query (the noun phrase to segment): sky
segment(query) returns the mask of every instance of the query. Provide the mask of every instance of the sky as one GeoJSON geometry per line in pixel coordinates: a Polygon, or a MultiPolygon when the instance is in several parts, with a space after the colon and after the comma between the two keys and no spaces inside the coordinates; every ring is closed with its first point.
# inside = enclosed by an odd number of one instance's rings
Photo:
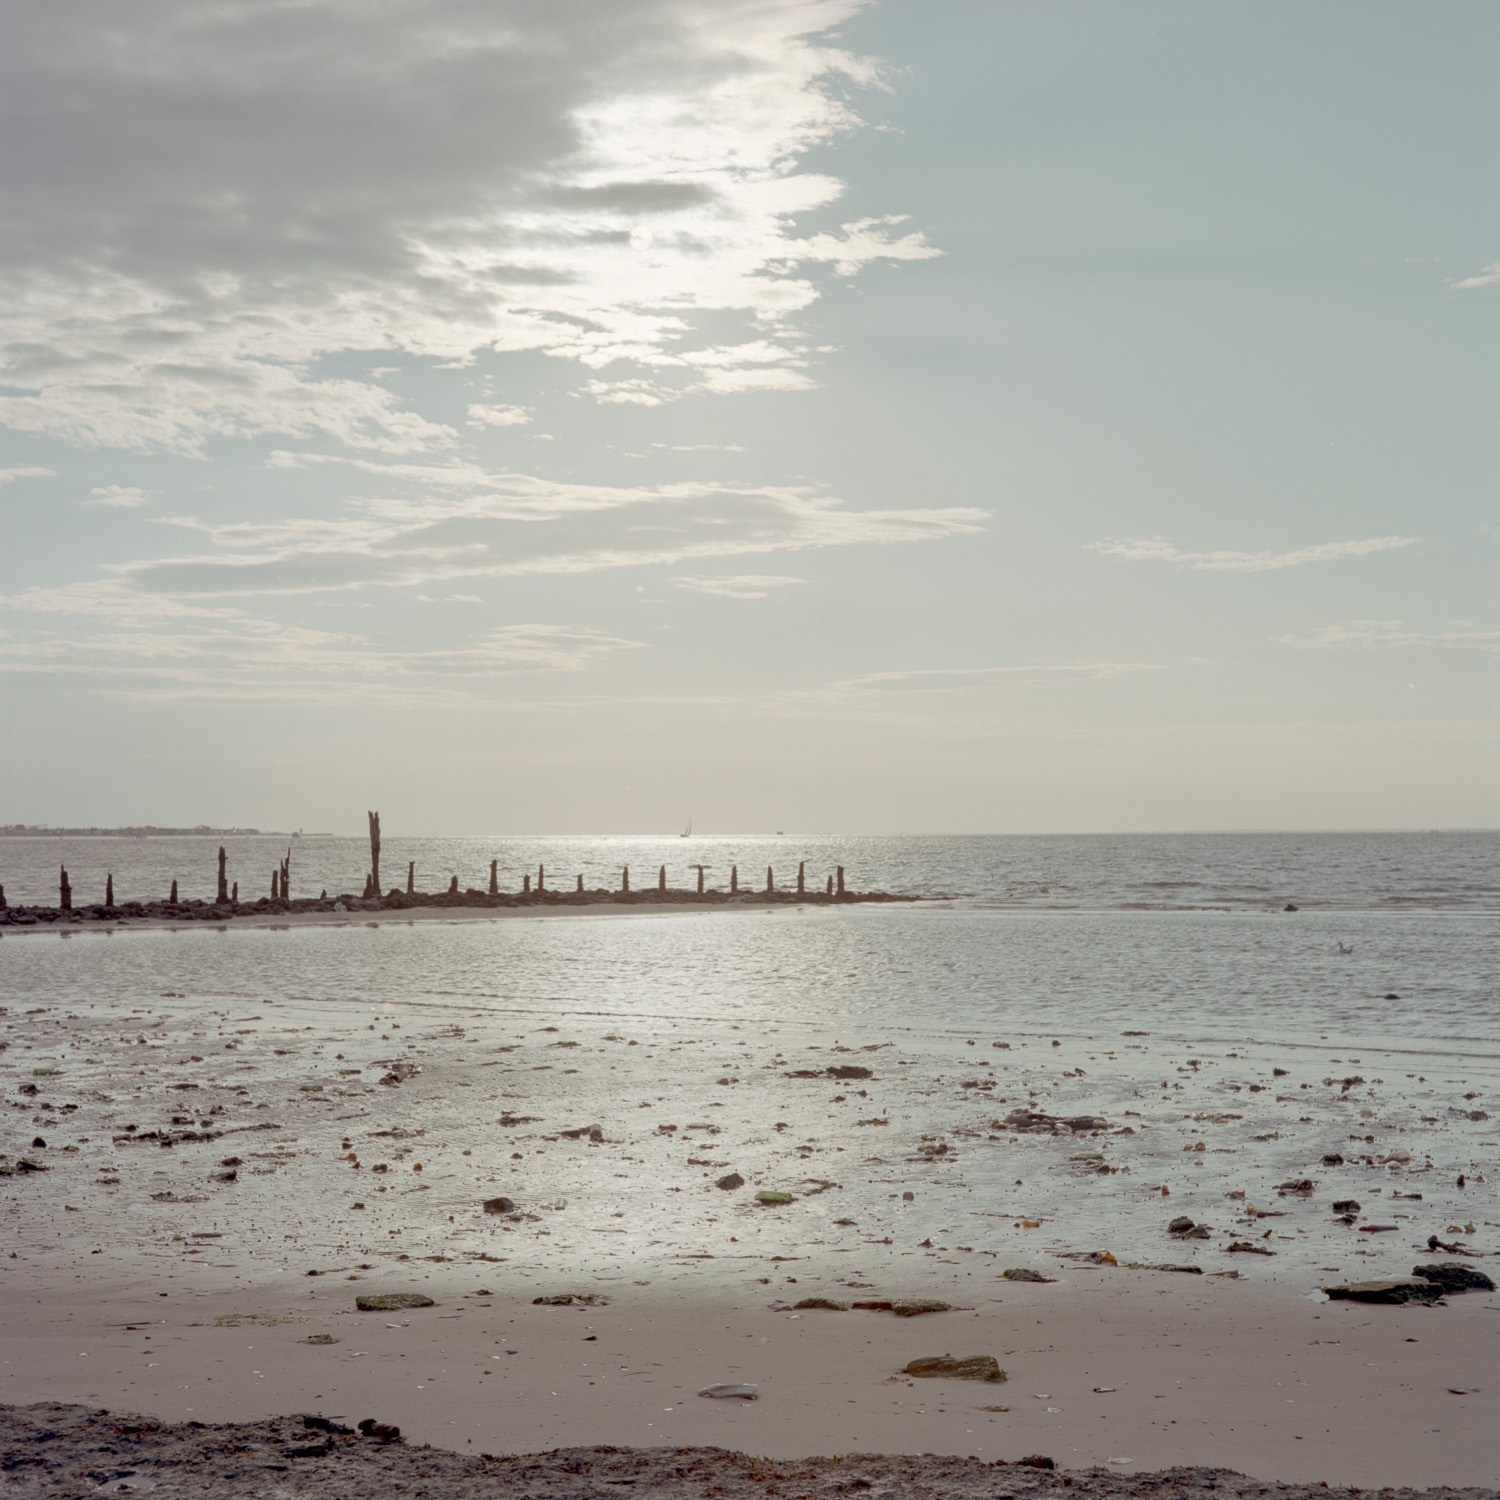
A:
{"type": "Polygon", "coordinates": [[[0,823],[230,825],[360,832],[367,807],[406,834],[677,832],[936,833],[1476,826],[1500,824],[1497,364],[1500,276],[1494,5],[1279,0],[349,0],[13,0],[0,65],[0,823]]]}

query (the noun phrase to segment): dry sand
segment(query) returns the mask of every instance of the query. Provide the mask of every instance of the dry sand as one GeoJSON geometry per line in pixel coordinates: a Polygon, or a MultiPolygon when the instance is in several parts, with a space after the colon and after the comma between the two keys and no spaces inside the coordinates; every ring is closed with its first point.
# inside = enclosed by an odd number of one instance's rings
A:
{"type": "MultiPolygon", "coordinates": [[[[1284,1481],[1369,1487],[1492,1484],[1500,1467],[1500,1296],[1468,1293],[1435,1308],[1371,1307],[1321,1301],[1319,1283],[1408,1272],[1434,1231],[1482,1255],[1494,1249],[1496,1212],[1479,1072],[1422,1074],[1398,1058],[1244,1046],[1211,1054],[1152,1039],[1048,1036],[835,1035],[812,1020],[798,1027],[483,1009],[460,999],[376,1008],[269,997],[217,1013],[175,986],[150,1007],[40,1005],[8,1014],[3,1160],[49,1167],[0,1181],[7,1226],[0,1401],[76,1403],[173,1422],[244,1422],[299,1412],[400,1424],[410,1443],[472,1456],[590,1445],[716,1447],[782,1461],[822,1454],[1050,1455],[1062,1468],[1128,1475],[1198,1464],[1284,1481]],[[994,1355],[1010,1374],[1003,1385],[906,1378],[906,1361],[939,1353],[994,1355]],[[804,1298],[940,1297],[955,1310],[915,1317],[793,1308],[804,1298]],[[1035,1137],[997,1123],[1025,1104],[1107,1119],[1101,1132],[1035,1137]],[[395,1315],[355,1311],[359,1292],[424,1291],[437,1305],[395,1315]],[[1329,1215],[1344,1196],[1395,1232],[1367,1235],[1329,1215]],[[756,1382],[755,1402],[703,1400],[694,1392],[713,1381],[756,1382]],[[1165,1222],[1182,1212],[1215,1226],[1206,1241],[1168,1240],[1165,1222]],[[609,1299],[593,1306],[534,1306],[534,1297],[565,1292],[609,1299]],[[1130,1261],[1198,1265],[1203,1275],[1125,1268],[1130,1261]],[[1313,1193],[1277,1195],[1277,1182],[1312,1173],[1313,1193]],[[1007,1266],[1056,1277],[1046,1285],[1003,1280],[1007,1266]],[[758,1188],[789,1190],[791,1205],[757,1206],[758,1188]],[[1122,1263],[1091,1266],[1066,1257],[1097,1249],[1122,1263]],[[504,1193],[515,1211],[486,1215],[481,1201],[504,1193]],[[1276,1257],[1229,1252],[1249,1235],[1276,1257]],[[870,1078],[829,1077],[828,1068],[868,1067],[870,1078]]],[[[1027,1493],[1035,1472],[961,1467],[925,1491],[908,1463],[869,1478],[882,1493],[1027,1493]]],[[[853,1481],[806,1467],[778,1472],[792,1493],[853,1481]]],[[[264,1470],[244,1493],[298,1493],[292,1468],[264,1470]]],[[[536,1494],[607,1492],[561,1479],[557,1463],[534,1479],[536,1494]]],[[[9,1473],[40,1493],[81,1493],[61,1468],[49,1480],[9,1473]]],[[[664,1493],[657,1469],[640,1472],[637,1492],[664,1493]]],[[[767,1489],[723,1458],[724,1480],[767,1489]]],[[[381,1464],[440,1463],[382,1449],[381,1464]]]]}

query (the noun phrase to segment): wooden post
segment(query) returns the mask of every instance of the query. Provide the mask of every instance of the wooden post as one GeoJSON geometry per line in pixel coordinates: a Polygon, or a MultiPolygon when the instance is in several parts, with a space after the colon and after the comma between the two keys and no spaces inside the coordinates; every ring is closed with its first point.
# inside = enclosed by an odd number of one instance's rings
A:
{"type": "Polygon", "coordinates": [[[577,885],[576,889],[578,894],[584,894],[583,877],[580,873],[577,877],[577,885]]]}
{"type": "Polygon", "coordinates": [[[830,898],[833,894],[834,883],[833,878],[831,875],[827,878],[826,893],[830,898]]]}
{"type": "Polygon", "coordinates": [[[544,889],[544,866],[539,863],[537,879],[537,890],[540,894],[544,889]]]}
{"type": "Polygon", "coordinates": [[[838,865],[836,875],[836,888],[837,894],[841,896],[845,894],[845,874],[844,867],[838,865]]]}
{"type": "Polygon", "coordinates": [[[0,910],[4,910],[7,909],[7,903],[5,898],[3,885],[0,885],[0,910]]]}
{"type": "Polygon", "coordinates": [[[369,824],[369,831],[371,851],[371,877],[375,892],[378,897],[380,888],[380,817],[376,810],[367,813],[369,824]]]}
{"type": "Polygon", "coordinates": [[[523,875],[523,894],[529,895],[531,892],[531,878],[529,874],[523,875]]]}
{"type": "Polygon", "coordinates": [[[738,893],[738,886],[737,865],[731,867],[730,888],[731,895],[738,893]]]}
{"type": "Polygon", "coordinates": [[[705,867],[701,864],[696,867],[697,871],[697,890],[698,894],[704,894],[705,867]]]}
{"type": "Polygon", "coordinates": [[[280,864],[280,884],[281,896],[283,900],[290,900],[290,870],[291,850],[288,846],[287,854],[280,864]]]}
{"type": "MultiPolygon", "coordinates": [[[[237,906],[238,904],[238,885],[236,880],[231,887],[231,904],[237,906]]],[[[107,897],[107,904],[113,906],[112,892],[107,897]]]]}
{"type": "Polygon", "coordinates": [[[497,873],[498,859],[492,859],[490,867],[489,888],[489,894],[493,896],[498,894],[498,877],[497,873]]]}
{"type": "Polygon", "coordinates": [[[414,873],[415,861],[409,861],[408,867],[407,884],[407,894],[414,894],[414,873]]]}
{"type": "Polygon", "coordinates": [[[228,898],[228,889],[226,871],[227,858],[225,848],[221,845],[218,850],[218,865],[216,899],[216,904],[227,904],[228,898]]]}
{"type": "Polygon", "coordinates": [[[458,895],[458,880],[456,874],[450,878],[450,885],[448,894],[453,895],[458,895]]]}
{"type": "Polygon", "coordinates": [[[105,898],[104,903],[107,908],[113,908],[115,904],[113,890],[112,873],[107,873],[105,898]]]}
{"type": "Polygon", "coordinates": [[[279,871],[273,869],[270,892],[270,898],[273,902],[279,898],[279,871]]]}
{"type": "Polygon", "coordinates": [[[60,867],[59,904],[62,910],[72,910],[72,892],[67,872],[65,867],[60,867]]]}
{"type": "Polygon", "coordinates": [[[774,879],[772,867],[768,865],[767,870],[766,892],[770,893],[774,891],[774,879]]]}
{"type": "Polygon", "coordinates": [[[178,882],[173,878],[170,891],[169,903],[173,905],[178,904],[178,882]]]}
{"type": "Polygon", "coordinates": [[[658,891],[664,894],[667,888],[665,866],[663,865],[659,868],[658,883],[658,891]]]}
{"type": "Polygon", "coordinates": [[[622,876],[622,885],[621,889],[623,893],[628,893],[630,889],[629,880],[629,870],[628,865],[623,867],[622,876]]]}
{"type": "Polygon", "coordinates": [[[805,861],[799,863],[797,882],[797,893],[799,897],[805,895],[805,861]]]}

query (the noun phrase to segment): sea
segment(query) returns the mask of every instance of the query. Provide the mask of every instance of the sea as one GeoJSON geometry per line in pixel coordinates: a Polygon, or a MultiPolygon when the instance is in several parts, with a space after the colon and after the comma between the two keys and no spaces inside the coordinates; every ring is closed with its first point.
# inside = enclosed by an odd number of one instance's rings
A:
{"type": "MultiPolygon", "coordinates": [[[[628,868],[633,886],[693,889],[701,865],[708,887],[726,889],[735,868],[742,891],[794,887],[799,867],[816,890],[841,866],[850,889],[910,896],[910,904],[662,913],[630,907],[627,921],[576,915],[431,924],[390,917],[337,929],[266,931],[238,923],[208,931],[10,930],[0,942],[0,987],[10,999],[92,997],[134,1004],[185,987],[207,1000],[254,999],[259,993],[382,1001],[452,998],[483,1008],[752,1020],[801,1013],[879,1024],[1090,1032],[1120,1025],[1232,1041],[1259,1036],[1299,1042],[1405,1043],[1490,1052],[1500,1049],[1500,831],[913,837],[744,836],[383,839],[382,886],[404,886],[410,861],[418,889],[486,888],[494,859],[501,890],[520,890],[524,876],[556,888],[618,889],[628,868]]],[[[109,874],[118,900],[162,898],[176,879],[182,898],[213,896],[219,838],[0,837],[0,885],[11,904],[55,903],[59,868],[66,866],[78,905],[100,900],[109,874]]],[[[289,855],[293,897],[361,892],[370,852],[362,837],[244,837],[222,839],[243,902],[269,890],[272,871],[289,855]]]]}

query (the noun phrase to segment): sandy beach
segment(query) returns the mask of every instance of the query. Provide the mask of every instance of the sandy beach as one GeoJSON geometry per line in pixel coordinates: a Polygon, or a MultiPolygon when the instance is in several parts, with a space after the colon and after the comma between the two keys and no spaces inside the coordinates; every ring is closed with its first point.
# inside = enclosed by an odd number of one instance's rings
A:
{"type": "MultiPolygon", "coordinates": [[[[1401,1059],[1285,1046],[1193,1055],[1144,1035],[957,1034],[947,1029],[716,1021],[480,1008],[459,998],[365,1005],[267,997],[226,1011],[167,987],[151,1007],[42,1004],[7,1011],[5,1325],[0,1403],[71,1402],[171,1422],[244,1423],[297,1412],[398,1424],[409,1442],[469,1455],[596,1445],[720,1447],[779,1461],[834,1454],[939,1453],[992,1461],[1045,1453],[1061,1467],[1138,1474],[1187,1464],[1228,1468],[1261,1480],[1378,1486],[1493,1483],[1499,1296],[1478,1291],[1403,1308],[1327,1301],[1321,1285],[1410,1274],[1415,1264],[1453,1258],[1485,1270],[1496,1240],[1483,1064],[1462,1079],[1421,1075],[1401,1059]],[[1004,1382],[910,1378],[908,1361],[940,1354],[994,1356],[1004,1382]],[[387,1313],[357,1311],[357,1295],[417,1291],[434,1305],[387,1313]],[[916,1297],[951,1304],[911,1318],[851,1305],[916,1297]],[[756,1384],[754,1401],[699,1398],[698,1390],[723,1381],[756,1384]]],[[[210,932],[173,937],[179,975],[210,932]]]]}

